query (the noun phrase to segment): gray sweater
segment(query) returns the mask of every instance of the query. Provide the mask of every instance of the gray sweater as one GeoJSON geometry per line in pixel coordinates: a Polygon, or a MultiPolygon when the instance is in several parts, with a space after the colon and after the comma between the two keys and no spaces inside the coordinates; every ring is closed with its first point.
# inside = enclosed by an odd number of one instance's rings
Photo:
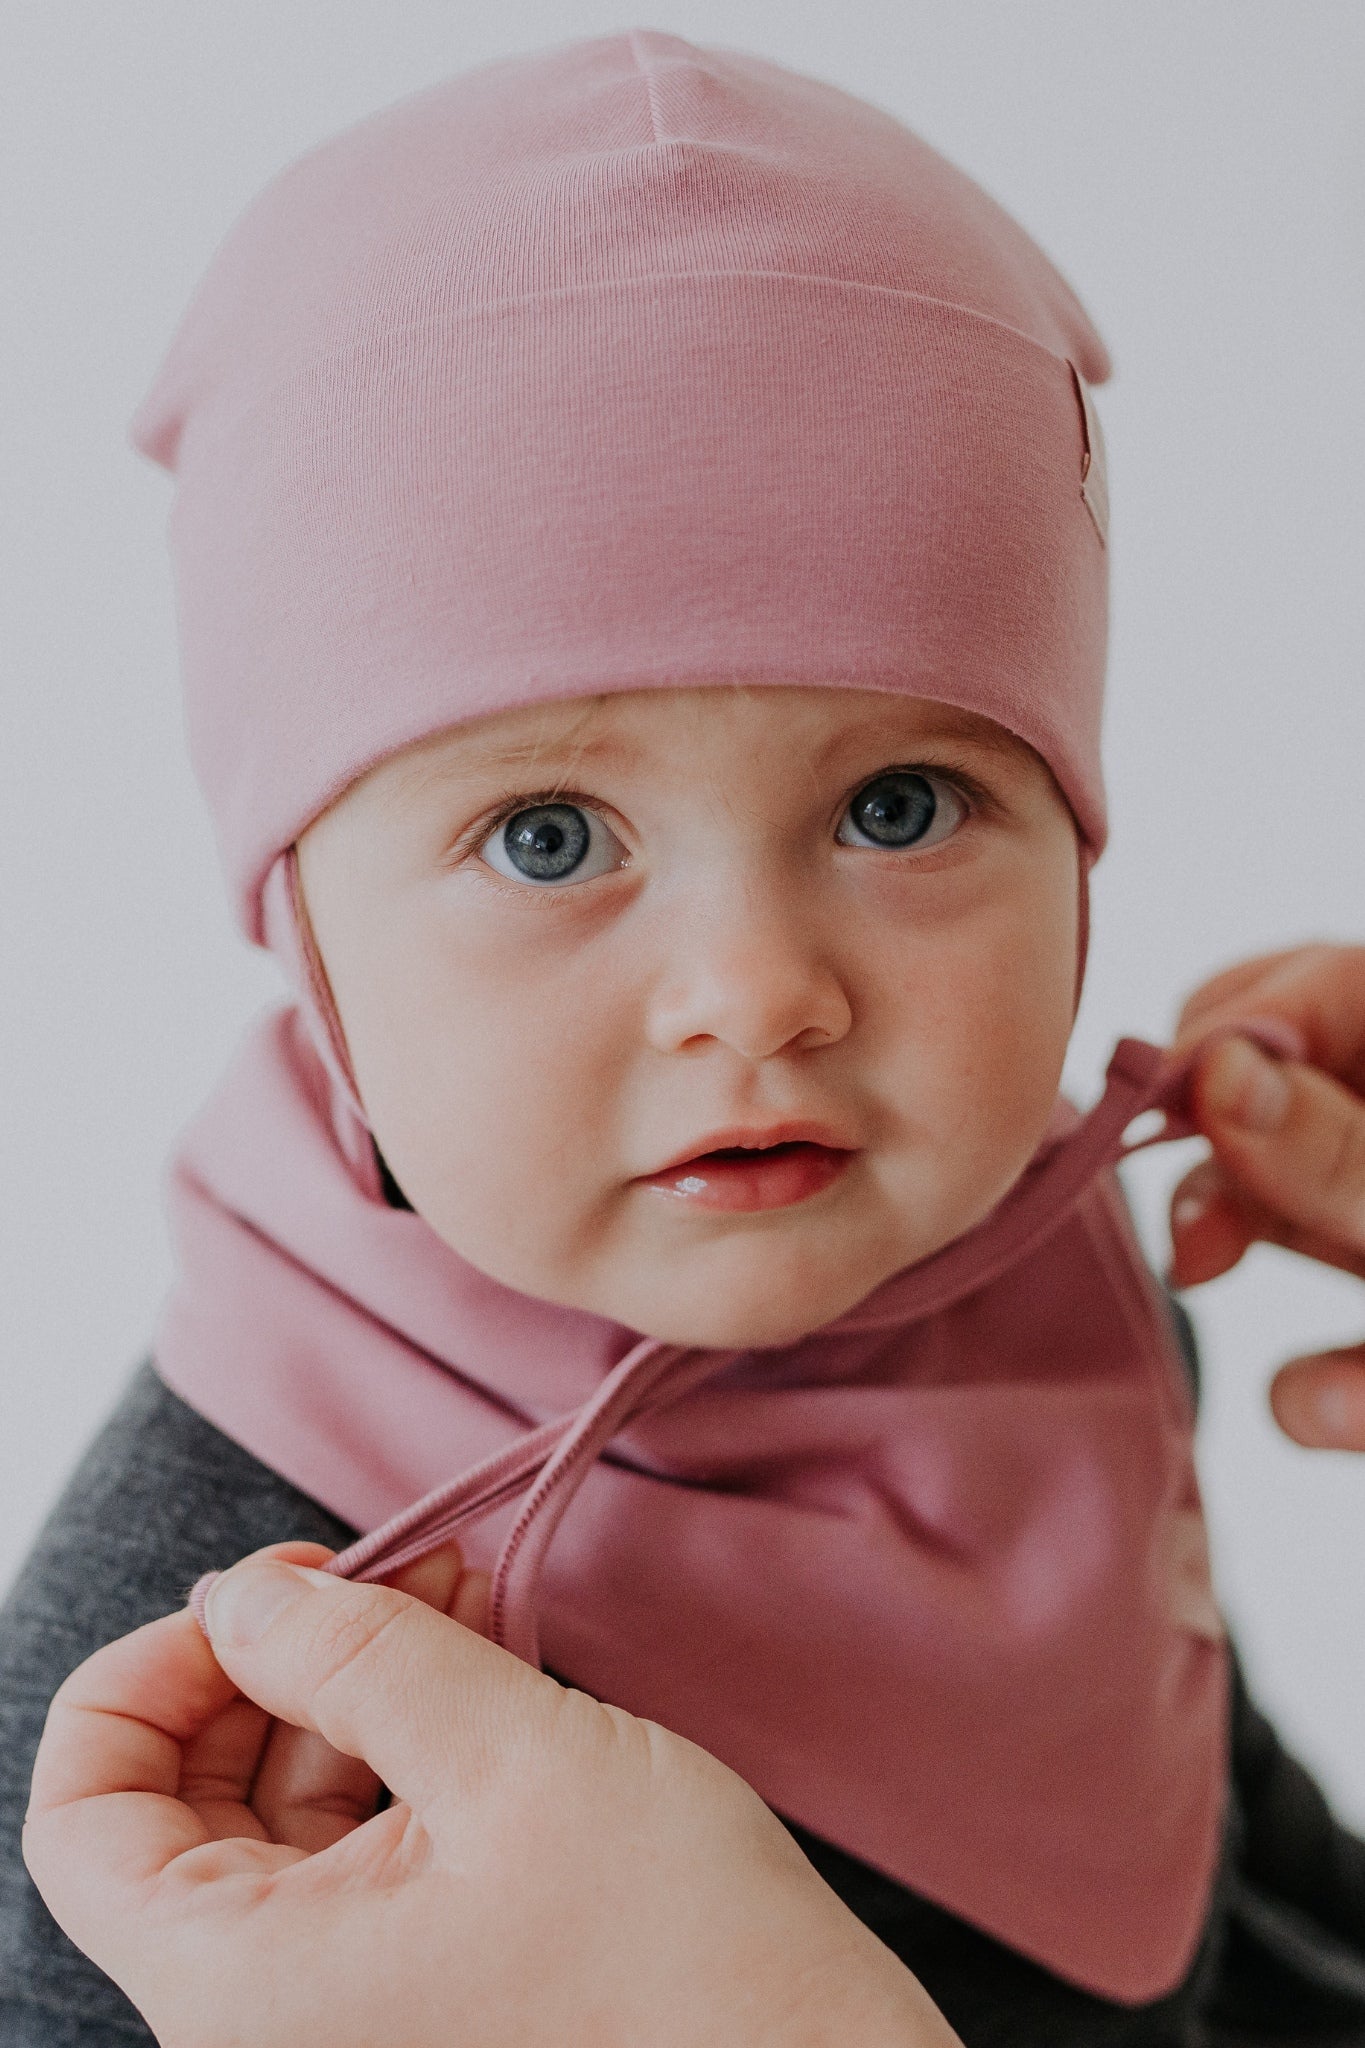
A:
{"type": "MultiPolygon", "coordinates": [[[[300,1537],[341,1548],[355,1533],[218,1431],[171,1393],[145,1362],[69,1481],[0,1612],[0,2048],[132,2048],[153,2038],[120,1991],[70,1944],[47,1914],[23,1867],[19,1838],[33,1756],[51,1696],[67,1673],[100,1645],[180,1605],[196,1577],[270,1541],[300,1537]]],[[[1087,1995],[822,1840],[792,1828],[807,1855],[854,1911],[917,1973],[971,2048],[1263,2048],[1365,2048],[1365,1846],[1334,1823],[1319,1792],[1252,1707],[1237,1680],[1226,1851],[1201,1948],[1186,1983],[1156,2005],[1128,2009],[1087,1995]]]]}

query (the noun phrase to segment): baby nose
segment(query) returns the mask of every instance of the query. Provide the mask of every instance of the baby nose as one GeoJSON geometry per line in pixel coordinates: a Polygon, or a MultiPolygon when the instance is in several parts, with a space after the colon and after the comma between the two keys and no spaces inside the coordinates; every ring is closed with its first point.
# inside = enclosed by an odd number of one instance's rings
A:
{"type": "Polygon", "coordinates": [[[704,919],[687,928],[676,922],[666,936],[666,965],[653,994],[649,1018],[649,1040],[658,1051],[681,1052],[720,1042],[748,1059],[763,1059],[783,1051],[809,1050],[841,1039],[851,1027],[853,1011],[842,975],[816,937],[795,919],[771,911],[704,919]]]}

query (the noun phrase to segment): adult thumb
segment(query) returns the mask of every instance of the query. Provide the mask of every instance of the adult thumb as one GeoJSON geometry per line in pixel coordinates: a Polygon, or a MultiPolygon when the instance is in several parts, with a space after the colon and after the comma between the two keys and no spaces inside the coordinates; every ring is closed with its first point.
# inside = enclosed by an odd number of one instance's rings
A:
{"type": "Polygon", "coordinates": [[[203,1621],[217,1661],[241,1692],[279,1720],[319,1733],[334,1749],[365,1761],[397,1797],[423,1813],[488,1781],[533,1734],[562,1691],[555,1682],[423,1602],[391,1588],[345,1581],[332,1574],[266,1557],[250,1557],[234,1565],[208,1587],[203,1621]]]}
{"type": "Polygon", "coordinates": [[[1305,1064],[1272,1059],[1247,1039],[1235,1036],[1215,1043],[1196,1068],[1191,1093],[1195,1120],[1211,1142],[1224,1177],[1274,1219],[1278,1240],[1357,1271],[1365,1264],[1365,1102],[1326,1073],[1305,1064]]]}

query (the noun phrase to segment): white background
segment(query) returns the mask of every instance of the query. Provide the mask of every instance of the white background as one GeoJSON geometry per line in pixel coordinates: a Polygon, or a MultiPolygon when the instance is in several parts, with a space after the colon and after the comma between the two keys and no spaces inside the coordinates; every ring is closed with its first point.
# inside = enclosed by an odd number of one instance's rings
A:
{"type": "MultiPolygon", "coordinates": [[[[1115,841],[1096,878],[1093,962],[1071,1069],[1074,1091],[1089,1097],[1115,1034],[1163,1035],[1182,991],[1232,957],[1313,935],[1365,939],[1365,690],[1365,156],[1365,7],[1326,0],[843,0],[839,7],[663,0],[645,17],[571,0],[453,6],[426,0],[0,0],[0,704],[0,1581],[9,1576],[79,1449],[142,1354],[171,1274],[160,1178],[176,1133],[210,1089],[249,1017],[282,990],[274,965],[235,937],[183,749],[163,526],[170,485],[126,447],[125,425],[217,240],[266,177],[304,148],[395,98],[501,54],[641,24],[755,52],[877,100],[974,174],[1036,234],[1075,283],[1113,349],[1119,376],[1100,397],[1114,488],[1115,636],[1107,743],[1115,841]]],[[[1239,1273],[1194,1296],[1209,1376],[1201,1456],[1221,1581],[1262,1697],[1365,1824],[1365,1460],[1309,1455],[1276,1439],[1263,1399],[1270,1367],[1288,1351],[1365,1329],[1365,1291],[1263,1249],[1239,1273]]],[[[1176,1159],[1144,1161],[1137,1193],[1154,1248],[1176,1159]]]]}

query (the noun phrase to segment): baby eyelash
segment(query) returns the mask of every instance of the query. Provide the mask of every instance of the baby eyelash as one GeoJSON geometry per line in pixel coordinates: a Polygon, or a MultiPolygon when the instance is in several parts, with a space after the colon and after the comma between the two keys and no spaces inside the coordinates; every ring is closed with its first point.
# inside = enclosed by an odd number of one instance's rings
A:
{"type": "Polygon", "coordinates": [[[454,850],[458,855],[479,846],[520,811],[551,804],[568,804],[594,811],[599,807],[595,800],[572,788],[561,786],[542,790],[505,790],[488,810],[462,836],[454,850]]]}
{"type": "MultiPolygon", "coordinates": [[[[506,789],[468,830],[452,850],[457,859],[476,849],[520,811],[551,804],[570,804],[596,813],[600,802],[574,787],[562,784],[535,789],[506,789]]],[[[860,780],[843,801],[849,802],[859,789],[881,774],[896,772],[934,776],[951,783],[972,810],[987,816],[1001,809],[1000,801],[964,763],[947,756],[935,760],[893,763],[860,780]]]]}
{"type": "Polygon", "coordinates": [[[989,816],[1002,810],[1001,800],[963,763],[947,756],[932,760],[910,760],[891,763],[862,778],[849,792],[845,802],[849,802],[858,791],[880,776],[893,773],[915,774],[935,778],[950,783],[973,811],[989,816]]]}

